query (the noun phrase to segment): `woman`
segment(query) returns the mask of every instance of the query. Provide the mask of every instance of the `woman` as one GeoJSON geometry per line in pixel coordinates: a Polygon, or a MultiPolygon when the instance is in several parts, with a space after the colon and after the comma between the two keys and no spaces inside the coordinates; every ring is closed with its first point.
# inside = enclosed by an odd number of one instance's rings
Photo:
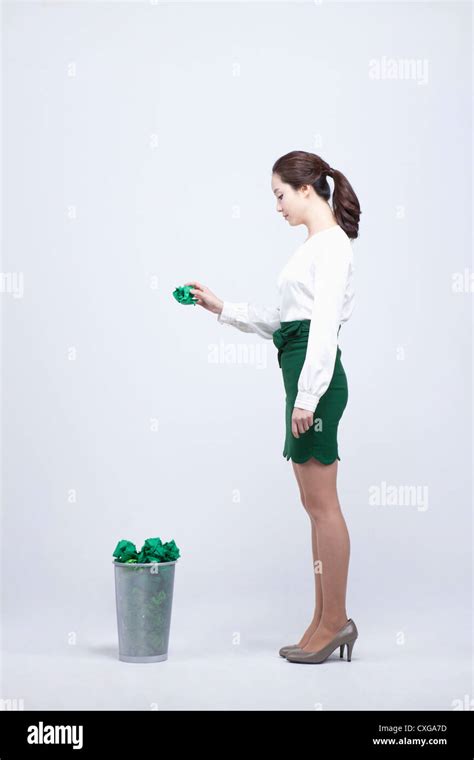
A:
{"type": "Polygon", "coordinates": [[[336,484],[339,456],[336,430],[348,400],[347,379],[342,365],[338,337],[340,326],[351,317],[354,305],[352,239],[357,238],[361,211],[358,200],[349,182],[341,172],[332,168],[319,156],[303,151],[293,151],[279,158],[272,168],[272,190],[276,198],[277,210],[291,226],[306,225],[308,236],[291,257],[278,276],[279,304],[272,308],[254,304],[224,302],[199,282],[188,282],[199,305],[218,315],[219,322],[272,339],[277,348],[286,394],[285,422],[286,432],[283,456],[291,460],[302,502],[310,518],[315,579],[315,609],[313,618],[298,644],[282,647],[279,654],[291,662],[306,663],[322,663],[339,645],[342,658],[345,645],[349,662],[358,631],[353,620],[347,618],[345,603],[350,547],[350,539],[338,498],[336,484]],[[330,192],[327,176],[334,180],[332,208],[329,204],[330,192]]]}

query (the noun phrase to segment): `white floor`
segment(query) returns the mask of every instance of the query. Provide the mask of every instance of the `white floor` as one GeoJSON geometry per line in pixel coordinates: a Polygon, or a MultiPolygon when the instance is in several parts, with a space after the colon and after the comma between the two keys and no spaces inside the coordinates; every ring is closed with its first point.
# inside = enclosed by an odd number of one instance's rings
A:
{"type": "Polygon", "coordinates": [[[18,700],[24,710],[328,710],[441,710],[468,709],[474,694],[472,679],[472,631],[468,614],[458,630],[454,647],[449,614],[437,615],[437,626],[419,610],[409,615],[403,641],[387,614],[373,619],[354,616],[359,632],[350,663],[346,659],[340,660],[338,648],[325,663],[314,665],[291,663],[277,655],[280,646],[294,642],[288,624],[280,623],[284,636],[269,630],[257,608],[238,632],[220,608],[215,610],[176,613],[172,620],[168,661],[147,664],[132,664],[119,661],[115,624],[110,607],[101,628],[95,619],[82,621],[75,631],[67,630],[61,614],[11,621],[3,626],[2,699],[18,700]],[[212,620],[220,621],[220,627],[211,624],[212,620]]]}

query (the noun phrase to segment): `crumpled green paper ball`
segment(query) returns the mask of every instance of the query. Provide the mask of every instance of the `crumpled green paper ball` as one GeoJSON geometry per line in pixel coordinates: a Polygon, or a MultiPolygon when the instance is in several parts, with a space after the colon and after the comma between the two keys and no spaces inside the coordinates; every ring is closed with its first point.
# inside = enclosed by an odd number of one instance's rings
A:
{"type": "Polygon", "coordinates": [[[129,541],[125,540],[122,540],[118,542],[116,547],[112,555],[117,558],[117,561],[122,562],[138,561],[138,554],[135,545],[129,541]]]}
{"type": "Polygon", "coordinates": [[[176,560],[179,556],[179,550],[174,541],[163,544],[160,538],[150,538],[145,541],[139,554],[138,561],[141,562],[166,562],[176,560]]]}
{"type": "Polygon", "coordinates": [[[119,541],[113,554],[117,562],[136,562],[141,563],[168,562],[177,560],[181,554],[174,540],[174,539],[163,544],[160,537],[146,539],[139,553],[138,554],[134,544],[125,540],[119,541]]]}
{"type": "Polygon", "coordinates": [[[197,298],[190,292],[192,287],[193,286],[187,286],[179,287],[179,286],[173,291],[173,295],[178,302],[184,305],[196,305],[197,298]]]}

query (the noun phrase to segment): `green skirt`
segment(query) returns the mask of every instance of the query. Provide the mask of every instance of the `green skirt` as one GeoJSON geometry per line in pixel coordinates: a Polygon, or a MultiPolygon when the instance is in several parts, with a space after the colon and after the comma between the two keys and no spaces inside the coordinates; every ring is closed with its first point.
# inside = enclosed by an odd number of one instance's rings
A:
{"type": "Polygon", "coordinates": [[[346,375],[341,362],[341,348],[337,347],[334,370],[330,384],[320,400],[313,416],[313,425],[297,438],[293,436],[291,428],[292,414],[298,390],[298,381],[305,359],[311,319],[281,322],[281,327],[273,335],[273,343],[278,349],[278,362],[282,372],[286,395],[285,426],[286,431],[283,455],[287,460],[291,459],[297,463],[303,463],[312,457],[325,464],[332,464],[336,459],[340,460],[337,438],[338,426],[348,400],[348,387],[346,375]]]}

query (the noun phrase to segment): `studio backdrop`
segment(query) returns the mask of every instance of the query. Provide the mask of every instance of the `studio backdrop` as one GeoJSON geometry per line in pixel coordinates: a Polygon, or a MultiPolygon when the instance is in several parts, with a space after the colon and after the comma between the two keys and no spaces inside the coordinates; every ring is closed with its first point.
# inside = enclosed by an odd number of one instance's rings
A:
{"type": "Polygon", "coordinates": [[[2,700],[19,700],[25,709],[460,709],[471,700],[472,599],[471,406],[472,377],[471,8],[469,3],[275,2],[45,2],[3,4],[2,403],[2,700]],[[314,152],[346,175],[361,202],[360,236],[353,244],[356,300],[353,315],[338,335],[350,393],[339,431],[338,495],[352,537],[346,612],[358,622],[359,641],[353,661],[315,668],[294,667],[278,657],[278,647],[298,640],[312,617],[314,598],[310,528],[290,462],[283,457],[285,394],[274,342],[218,323],[215,313],[177,303],[172,290],[195,278],[224,300],[276,304],[276,276],[307,233],[284,224],[270,186],[273,161],[293,149],[314,152]],[[118,662],[112,554],[119,539],[141,544],[157,536],[178,546],[168,662],[139,666],[118,662]]]}

